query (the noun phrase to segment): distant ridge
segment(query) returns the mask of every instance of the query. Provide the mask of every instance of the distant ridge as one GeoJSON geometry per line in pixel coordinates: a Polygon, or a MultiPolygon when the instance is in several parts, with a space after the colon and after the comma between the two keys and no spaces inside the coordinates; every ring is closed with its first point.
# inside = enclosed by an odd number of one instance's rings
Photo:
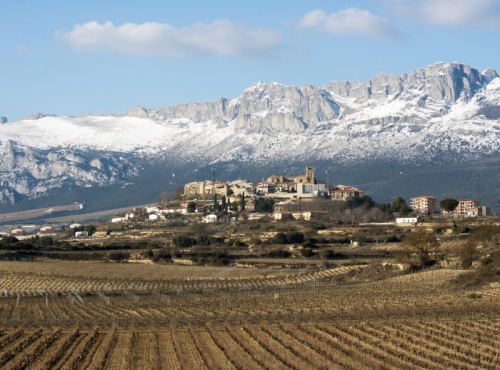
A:
{"type": "Polygon", "coordinates": [[[468,174],[444,180],[450,194],[457,190],[470,192],[463,196],[495,199],[498,180],[492,178],[496,159],[500,150],[500,79],[496,71],[490,69],[481,72],[465,64],[439,62],[400,76],[381,74],[366,82],[331,82],[321,87],[307,86],[295,87],[272,83],[259,82],[251,85],[237,98],[220,98],[212,102],[184,104],[161,108],[136,107],[121,115],[90,115],[75,117],[59,117],[37,113],[20,121],[0,126],[0,203],[5,206],[29,201],[36,202],[57,197],[70,197],[72,202],[83,196],[91,202],[99,194],[108,194],[101,203],[111,202],[118,207],[134,198],[139,202],[151,202],[160,189],[172,189],[187,181],[201,178],[210,166],[219,166],[226,177],[239,175],[256,180],[269,174],[267,170],[300,167],[309,163],[319,169],[338,168],[344,178],[353,178],[377,199],[385,200],[390,194],[381,184],[392,182],[391,191],[401,194],[415,192],[444,194],[447,190],[431,180],[422,182],[431,173],[454,168],[468,174]],[[411,176],[418,173],[418,179],[409,184],[402,179],[399,172],[411,176]],[[385,178],[379,178],[385,167],[388,174],[385,178]],[[397,177],[390,170],[400,169],[397,177]],[[108,192],[104,189],[124,189],[108,192]],[[492,184],[484,182],[486,176],[492,184]]]}

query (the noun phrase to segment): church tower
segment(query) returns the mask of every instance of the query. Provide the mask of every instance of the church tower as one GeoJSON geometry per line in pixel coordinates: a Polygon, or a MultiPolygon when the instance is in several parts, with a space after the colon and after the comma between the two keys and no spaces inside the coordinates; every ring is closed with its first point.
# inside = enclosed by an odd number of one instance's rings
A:
{"type": "Polygon", "coordinates": [[[314,168],[307,166],[306,167],[306,182],[310,184],[314,184],[315,183],[314,168]]]}

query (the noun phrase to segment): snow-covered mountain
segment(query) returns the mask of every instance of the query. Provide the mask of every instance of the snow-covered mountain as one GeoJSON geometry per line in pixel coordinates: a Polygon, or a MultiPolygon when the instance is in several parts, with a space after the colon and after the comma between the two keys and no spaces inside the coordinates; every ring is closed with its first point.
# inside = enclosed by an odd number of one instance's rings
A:
{"type": "MultiPolygon", "coordinates": [[[[251,176],[256,180],[268,175],[264,170],[272,168],[294,169],[293,164],[309,163],[319,168],[334,167],[347,171],[369,163],[386,163],[408,169],[414,166],[469,163],[495,157],[500,153],[500,79],[494,70],[481,72],[461,63],[437,63],[401,76],[382,74],[367,82],[331,82],[322,87],[305,86],[296,87],[260,82],[251,85],[239,97],[230,99],[222,98],[206,103],[191,103],[155,109],[136,107],[121,115],[91,115],[75,117],[58,117],[36,113],[12,124],[3,119],[0,128],[0,205],[81,188],[98,188],[143,182],[140,189],[147,189],[144,178],[150,182],[154,175],[151,171],[177,172],[176,180],[157,174],[164,188],[179,185],[180,179],[193,180],[211,166],[223,168],[227,174],[251,176]]],[[[368,186],[373,181],[366,172],[366,179],[358,181],[368,186]]],[[[421,192],[429,194],[432,190],[422,188],[421,192]]],[[[405,191],[394,189],[399,195],[405,191]]]]}

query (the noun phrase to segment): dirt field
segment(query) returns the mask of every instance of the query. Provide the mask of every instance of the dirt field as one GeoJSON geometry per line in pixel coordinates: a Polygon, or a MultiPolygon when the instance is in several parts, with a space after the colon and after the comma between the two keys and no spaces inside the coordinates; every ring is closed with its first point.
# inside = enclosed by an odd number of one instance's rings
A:
{"type": "Polygon", "coordinates": [[[474,290],[459,289],[451,282],[463,271],[455,270],[434,270],[368,283],[357,282],[357,276],[363,272],[363,266],[349,266],[312,272],[305,269],[272,271],[256,269],[213,267],[192,267],[86,262],[1,262],[0,267],[0,367],[8,369],[35,368],[84,369],[251,369],[274,368],[309,369],[409,369],[432,368],[496,369],[500,361],[500,286],[494,284],[474,290]]]}
{"type": "Polygon", "coordinates": [[[9,222],[17,220],[24,220],[31,219],[39,217],[50,217],[50,215],[55,214],[59,212],[72,211],[77,211],[82,209],[83,205],[79,203],[72,203],[74,204],[56,206],[17,212],[0,214],[0,222],[3,223],[9,222]]]}

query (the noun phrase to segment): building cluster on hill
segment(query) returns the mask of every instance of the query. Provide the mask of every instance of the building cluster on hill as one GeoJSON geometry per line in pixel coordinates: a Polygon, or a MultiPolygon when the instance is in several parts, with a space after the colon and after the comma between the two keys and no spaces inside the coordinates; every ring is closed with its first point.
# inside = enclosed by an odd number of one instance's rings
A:
{"type": "Polygon", "coordinates": [[[287,199],[297,199],[321,197],[330,198],[333,200],[344,200],[354,197],[361,197],[365,194],[363,191],[354,187],[343,185],[338,185],[331,189],[327,189],[327,184],[318,180],[315,176],[315,169],[306,165],[305,174],[295,176],[271,175],[264,181],[255,184],[245,180],[238,180],[230,182],[216,182],[208,180],[187,183],[184,187],[183,196],[187,198],[216,195],[237,197],[238,196],[256,196],[282,200],[287,199]]]}
{"type": "MultiPolygon", "coordinates": [[[[252,183],[246,180],[238,180],[226,182],[211,180],[186,183],[183,188],[182,202],[175,206],[158,206],[142,208],[135,208],[129,212],[115,216],[111,221],[116,222],[131,221],[153,221],[167,219],[171,214],[182,215],[190,213],[205,214],[218,209],[226,210],[229,216],[242,210],[253,211],[260,201],[271,202],[272,206],[267,212],[273,211],[275,220],[291,219],[304,220],[316,220],[329,216],[328,202],[324,203],[315,202],[314,199],[331,200],[331,204],[341,201],[351,201],[344,211],[350,213],[350,207],[358,201],[362,202],[368,200],[374,204],[365,194],[363,190],[349,185],[337,185],[332,187],[316,178],[314,168],[306,166],[304,174],[294,176],[272,175],[262,182],[252,183]]],[[[489,215],[492,211],[475,200],[466,199],[457,201],[457,206],[452,210],[441,210],[442,215],[460,217],[473,217],[489,215]]],[[[430,215],[438,213],[438,203],[435,196],[420,196],[411,199],[410,208],[404,206],[412,213],[416,215],[430,215]]],[[[214,214],[204,217],[204,222],[213,222],[220,220],[214,214]]]]}

